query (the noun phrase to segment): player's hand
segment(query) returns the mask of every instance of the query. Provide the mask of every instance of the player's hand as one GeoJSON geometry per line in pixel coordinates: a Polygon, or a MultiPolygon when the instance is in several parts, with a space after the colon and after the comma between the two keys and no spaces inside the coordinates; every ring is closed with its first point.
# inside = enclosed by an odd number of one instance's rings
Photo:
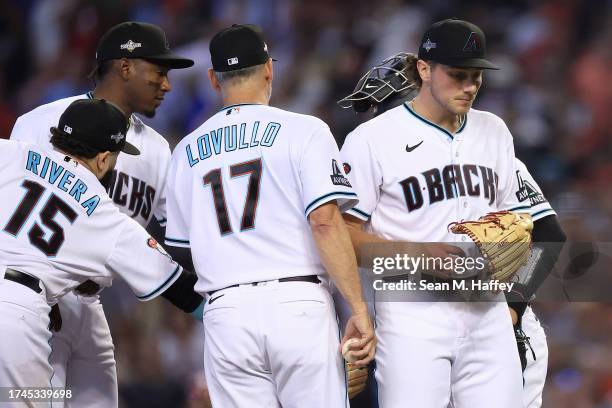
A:
{"type": "Polygon", "coordinates": [[[360,393],[365,389],[368,378],[368,371],[367,367],[357,367],[351,363],[346,363],[346,369],[348,377],[348,393],[349,399],[352,399],[360,393]]]}
{"type": "Polygon", "coordinates": [[[340,351],[347,339],[355,338],[359,340],[351,345],[350,348],[357,359],[353,364],[358,367],[365,367],[374,357],[376,346],[376,340],[372,323],[369,315],[366,309],[362,311],[354,312],[349,319],[346,325],[344,336],[340,345],[340,351]]]}

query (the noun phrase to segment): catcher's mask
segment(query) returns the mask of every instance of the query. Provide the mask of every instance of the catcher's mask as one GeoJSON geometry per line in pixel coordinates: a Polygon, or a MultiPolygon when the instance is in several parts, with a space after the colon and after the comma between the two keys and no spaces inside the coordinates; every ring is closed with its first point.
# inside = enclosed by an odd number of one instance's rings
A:
{"type": "Polygon", "coordinates": [[[417,86],[405,75],[404,71],[407,65],[407,57],[410,55],[406,53],[399,53],[386,59],[380,64],[370,69],[358,82],[353,92],[344,98],[338,101],[339,106],[343,108],[352,108],[357,112],[361,113],[366,112],[372,107],[382,102],[390,96],[410,89],[414,89],[417,86]]]}

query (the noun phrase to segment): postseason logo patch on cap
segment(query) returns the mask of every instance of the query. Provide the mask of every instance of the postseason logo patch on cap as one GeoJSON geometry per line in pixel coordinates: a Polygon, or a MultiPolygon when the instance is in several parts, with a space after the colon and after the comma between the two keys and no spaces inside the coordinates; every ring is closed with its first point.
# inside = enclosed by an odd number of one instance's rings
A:
{"type": "Polygon", "coordinates": [[[118,144],[125,136],[122,133],[118,132],[120,133],[112,134],[110,137],[114,142],[118,144]]]}
{"type": "Polygon", "coordinates": [[[125,49],[129,52],[131,53],[132,52],[137,48],[138,48],[142,47],[142,43],[138,42],[138,43],[135,42],[130,39],[125,43],[120,45],[120,49],[125,49]]]}
{"type": "Polygon", "coordinates": [[[437,47],[437,44],[433,42],[428,38],[426,42],[423,44],[423,48],[428,52],[432,49],[437,47]]]}

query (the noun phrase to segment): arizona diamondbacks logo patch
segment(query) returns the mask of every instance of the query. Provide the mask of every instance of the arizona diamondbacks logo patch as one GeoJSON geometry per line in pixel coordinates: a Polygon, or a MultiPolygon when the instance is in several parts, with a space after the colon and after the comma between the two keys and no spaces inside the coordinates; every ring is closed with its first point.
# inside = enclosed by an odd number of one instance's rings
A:
{"type": "Polygon", "coordinates": [[[521,173],[517,169],[516,174],[518,181],[519,188],[516,192],[517,199],[522,202],[529,199],[531,208],[539,204],[546,203],[547,201],[543,194],[536,189],[529,181],[525,181],[520,174],[521,173]]]}
{"type": "Polygon", "coordinates": [[[352,187],[349,181],[343,174],[341,171],[337,161],[334,159],[332,159],[332,175],[330,176],[333,184],[336,185],[342,185],[348,187],[352,187]]]}

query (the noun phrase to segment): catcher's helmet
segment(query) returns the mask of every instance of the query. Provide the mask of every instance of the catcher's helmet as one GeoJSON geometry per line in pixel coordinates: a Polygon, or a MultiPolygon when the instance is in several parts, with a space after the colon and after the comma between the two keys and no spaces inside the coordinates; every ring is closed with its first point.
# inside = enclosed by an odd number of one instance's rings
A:
{"type": "Polygon", "coordinates": [[[357,112],[366,112],[371,108],[379,104],[389,97],[406,91],[415,89],[416,85],[406,75],[404,70],[407,66],[407,58],[412,54],[404,53],[399,53],[386,59],[380,64],[370,69],[358,82],[353,92],[337,103],[343,108],[352,108],[357,112]]]}

